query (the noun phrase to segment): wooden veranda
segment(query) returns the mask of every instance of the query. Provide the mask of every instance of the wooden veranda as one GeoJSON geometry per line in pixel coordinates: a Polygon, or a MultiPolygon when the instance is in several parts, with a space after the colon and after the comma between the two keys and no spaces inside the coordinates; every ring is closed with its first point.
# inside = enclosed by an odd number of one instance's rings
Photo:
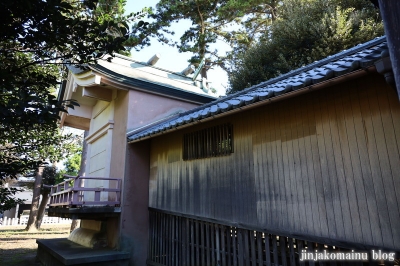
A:
{"type": "Polygon", "coordinates": [[[73,218],[82,219],[89,218],[91,219],[118,216],[120,212],[121,196],[121,179],[116,178],[96,177],[83,177],[79,176],[75,177],[68,176],[70,178],[58,184],[51,186],[49,209],[49,216],[54,216],[68,218],[73,218]],[[105,182],[105,186],[92,185],[97,182],[95,181],[105,182]]]}

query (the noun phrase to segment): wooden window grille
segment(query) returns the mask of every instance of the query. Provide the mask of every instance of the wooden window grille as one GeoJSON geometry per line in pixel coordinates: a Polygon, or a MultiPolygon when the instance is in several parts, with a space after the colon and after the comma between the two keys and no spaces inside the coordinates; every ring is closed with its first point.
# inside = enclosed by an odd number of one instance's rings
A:
{"type": "Polygon", "coordinates": [[[189,160],[228,155],[233,152],[233,126],[230,124],[224,124],[185,134],[183,140],[183,160],[189,160]]]}

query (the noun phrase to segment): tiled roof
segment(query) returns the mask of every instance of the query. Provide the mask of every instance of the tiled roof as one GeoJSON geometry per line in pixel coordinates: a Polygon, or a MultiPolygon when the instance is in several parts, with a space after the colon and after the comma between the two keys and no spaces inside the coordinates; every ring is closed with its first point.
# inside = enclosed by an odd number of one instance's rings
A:
{"type": "Polygon", "coordinates": [[[118,79],[123,83],[130,85],[138,85],[134,83],[142,81],[151,84],[162,86],[171,89],[185,91],[204,96],[210,99],[207,102],[216,98],[209,94],[196,84],[191,78],[181,74],[159,68],[155,66],[139,62],[132,59],[131,58],[116,54],[110,63],[106,60],[98,60],[97,65],[91,67],[94,70],[112,76],[112,78],[118,79]]]}
{"type": "Polygon", "coordinates": [[[116,53],[111,62],[101,59],[97,60],[97,64],[76,66],[77,65],[68,65],[69,70],[76,76],[84,74],[86,79],[88,74],[99,74],[112,80],[128,86],[128,87],[157,94],[166,95],[170,97],[183,99],[200,104],[208,103],[216,99],[209,91],[204,89],[199,81],[194,82],[191,78],[184,75],[163,69],[144,63],[136,61],[131,58],[117,54],[116,53]]]}
{"type": "Polygon", "coordinates": [[[251,87],[239,92],[225,97],[178,115],[171,119],[149,127],[130,133],[128,137],[128,142],[136,141],[145,138],[185,125],[220,114],[261,101],[266,101],[271,98],[281,95],[340,76],[344,75],[353,71],[371,66],[376,61],[381,58],[381,53],[387,50],[386,37],[380,37],[368,42],[311,64],[275,78],[251,87]]]}

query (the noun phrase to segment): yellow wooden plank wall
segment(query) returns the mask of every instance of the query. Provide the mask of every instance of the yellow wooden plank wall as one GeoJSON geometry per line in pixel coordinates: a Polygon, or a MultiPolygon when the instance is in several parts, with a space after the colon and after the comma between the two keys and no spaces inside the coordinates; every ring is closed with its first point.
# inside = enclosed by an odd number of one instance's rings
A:
{"type": "Polygon", "coordinates": [[[152,140],[150,182],[150,207],[239,223],[266,229],[285,231],[306,235],[391,248],[400,250],[400,105],[394,90],[387,86],[379,74],[366,77],[290,99],[174,132],[152,140]],[[234,153],[228,156],[187,161],[182,160],[182,134],[227,122],[232,123],[234,128],[234,153]]]}

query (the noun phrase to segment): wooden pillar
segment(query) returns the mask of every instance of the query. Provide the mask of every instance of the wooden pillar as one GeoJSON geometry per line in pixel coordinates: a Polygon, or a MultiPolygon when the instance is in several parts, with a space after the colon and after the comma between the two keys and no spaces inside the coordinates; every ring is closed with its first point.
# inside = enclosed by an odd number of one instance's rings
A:
{"type": "Polygon", "coordinates": [[[385,33],[387,38],[390,57],[392,63],[393,71],[396,83],[397,93],[400,101],[400,14],[400,1],[396,0],[379,0],[379,6],[382,18],[384,23],[385,33]]]}

